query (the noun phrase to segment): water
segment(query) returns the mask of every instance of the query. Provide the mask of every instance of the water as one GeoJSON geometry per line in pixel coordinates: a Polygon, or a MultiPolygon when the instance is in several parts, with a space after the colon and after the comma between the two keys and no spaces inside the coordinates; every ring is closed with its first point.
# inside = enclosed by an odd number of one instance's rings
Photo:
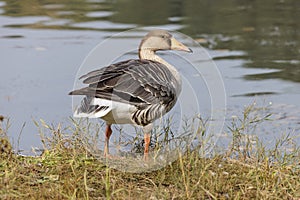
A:
{"type": "Polygon", "coordinates": [[[256,134],[266,141],[272,140],[279,137],[283,133],[291,133],[297,136],[300,126],[300,49],[299,45],[300,29],[299,18],[300,12],[300,2],[291,0],[269,0],[261,2],[251,1],[235,1],[231,0],[212,2],[208,0],[200,1],[193,0],[181,1],[160,1],[156,0],[151,2],[138,0],[122,1],[89,0],[85,1],[72,0],[24,1],[0,1],[0,57],[1,61],[0,90],[0,114],[9,117],[12,125],[9,130],[9,135],[15,143],[24,123],[19,148],[27,150],[41,145],[37,129],[31,120],[43,119],[50,123],[56,124],[60,122],[67,124],[68,117],[72,115],[72,104],[71,99],[67,94],[72,88],[80,65],[88,53],[100,42],[118,32],[141,26],[156,26],[167,29],[179,31],[190,36],[201,43],[214,60],[222,76],[225,86],[227,101],[227,113],[226,117],[228,124],[232,115],[240,115],[245,105],[255,102],[260,106],[268,107],[274,121],[269,122],[256,134]]]}

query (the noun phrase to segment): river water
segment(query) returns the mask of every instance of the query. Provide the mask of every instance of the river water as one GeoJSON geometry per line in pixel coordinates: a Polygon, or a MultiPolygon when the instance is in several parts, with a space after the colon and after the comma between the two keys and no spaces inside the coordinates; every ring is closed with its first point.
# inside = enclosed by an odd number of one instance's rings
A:
{"type": "MultiPolygon", "coordinates": [[[[67,125],[72,112],[72,99],[66,94],[71,90],[78,75],[78,69],[85,58],[94,47],[102,41],[117,33],[138,27],[153,26],[173,31],[177,31],[187,35],[200,43],[214,62],[220,72],[226,95],[226,112],[224,132],[228,132],[226,128],[233,116],[241,116],[245,106],[255,103],[259,107],[266,108],[267,112],[272,113],[271,120],[261,126],[255,133],[266,142],[280,138],[282,134],[291,134],[299,144],[300,112],[300,2],[295,0],[238,1],[230,0],[223,1],[195,0],[148,1],[140,0],[116,1],[94,0],[84,0],[10,1],[0,1],[0,57],[1,61],[0,70],[0,114],[10,118],[11,126],[8,132],[10,139],[16,144],[21,130],[19,149],[29,150],[33,147],[41,147],[38,130],[32,121],[41,119],[54,124],[61,123],[67,125]]],[[[111,51],[119,47],[113,46],[111,51]]]]}

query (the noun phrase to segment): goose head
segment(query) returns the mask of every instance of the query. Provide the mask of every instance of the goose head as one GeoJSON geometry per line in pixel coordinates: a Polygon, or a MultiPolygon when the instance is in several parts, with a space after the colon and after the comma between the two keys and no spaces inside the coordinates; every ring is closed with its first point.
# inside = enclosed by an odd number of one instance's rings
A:
{"type": "Polygon", "coordinates": [[[143,38],[140,44],[139,48],[139,52],[144,51],[146,51],[150,53],[153,53],[157,51],[166,50],[176,50],[188,52],[192,52],[192,50],[184,45],[173,37],[170,33],[164,30],[152,30],[143,38]]]}

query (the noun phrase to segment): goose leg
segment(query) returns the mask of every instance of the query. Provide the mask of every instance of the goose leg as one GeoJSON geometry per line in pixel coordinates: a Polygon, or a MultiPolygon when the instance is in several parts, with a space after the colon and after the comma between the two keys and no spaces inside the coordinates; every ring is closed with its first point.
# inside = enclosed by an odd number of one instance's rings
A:
{"type": "Polygon", "coordinates": [[[145,144],[144,149],[144,161],[148,161],[149,148],[150,142],[150,135],[149,133],[145,133],[144,136],[144,144],[145,142],[144,146],[145,144]]]}
{"type": "Polygon", "coordinates": [[[107,124],[106,126],[105,135],[105,143],[104,152],[104,156],[108,156],[109,154],[109,139],[112,133],[111,124],[107,124]]]}
{"type": "Polygon", "coordinates": [[[151,132],[153,127],[152,123],[149,124],[143,127],[144,139],[144,161],[148,161],[148,159],[150,140],[151,132]]]}

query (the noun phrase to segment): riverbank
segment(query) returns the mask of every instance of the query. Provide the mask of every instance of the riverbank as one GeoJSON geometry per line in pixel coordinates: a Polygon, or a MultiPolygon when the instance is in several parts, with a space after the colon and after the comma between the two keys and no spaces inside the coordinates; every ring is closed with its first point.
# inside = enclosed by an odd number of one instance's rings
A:
{"type": "Polygon", "coordinates": [[[274,143],[274,147],[266,147],[257,138],[255,141],[243,133],[247,126],[267,119],[268,115],[263,118],[249,118],[249,110],[245,109],[244,114],[245,118],[233,121],[229,129],[233,137],[230,146],[221,153],[215,153],[205,157],[200,154],[201,148],[190,151],[179,157],[176,161],[157,171],[145,173],[127,173],[112,169],[89,153],[81,142],[76,137],[63,135],[62,127],[51,129],[53,135],[42,141],[46,145],[43,153],[38,156],[23,156],[15,154],[6,134],[5,128],[6,118],[2,119],[1,129],[0,154],[1,159],[0,164],[0,199],[7,199],[141,199],[275,199],[300,199],[300,146],[292,145],[293,139],[287,135],[274,143]]]}

